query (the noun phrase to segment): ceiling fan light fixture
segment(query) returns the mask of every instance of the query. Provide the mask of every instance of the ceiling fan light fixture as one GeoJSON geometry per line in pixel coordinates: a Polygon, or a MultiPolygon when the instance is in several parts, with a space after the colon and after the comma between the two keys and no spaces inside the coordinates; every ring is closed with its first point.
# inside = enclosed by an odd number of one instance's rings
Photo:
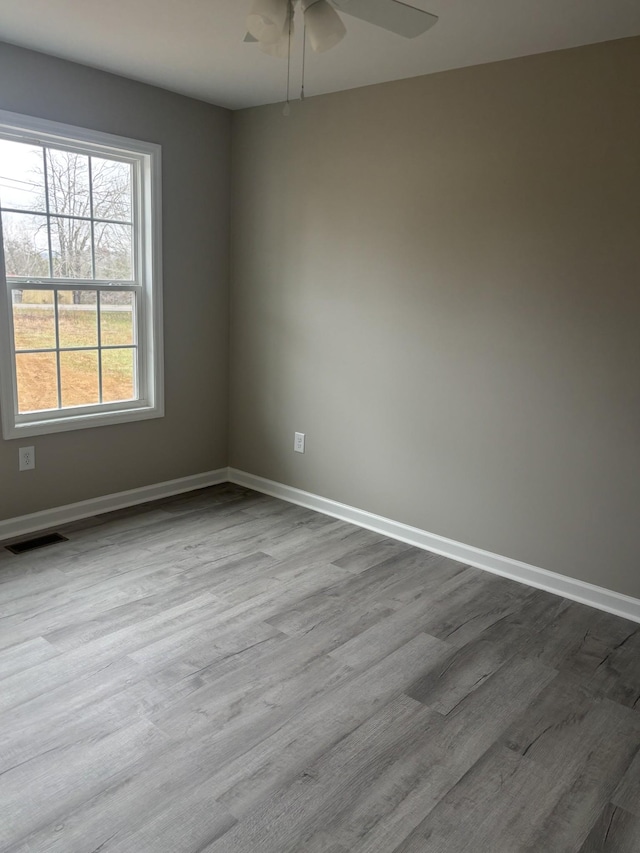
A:
{"type": "MultiPolygon", "coordinates": [[[[282,36],[279,41],[272,43],[259,43],[258,46],[261,51],[271,56],[282,59],[286,59],[288,57],[289,47],[289,42],[288,29],[287,34],[282,36]]],[[[293,34],[293,27],[292,29],[292,36],[293,34]]]]}
{"type": "Polygon", "coordinates": [[[288,20],[290,12],[290,0],[253,0],[252,5],[246,23],[248,33],[256,39],[261,45],[274,45],[281,41],[286,30],[288,39],[288,20]]]}
{"type": "Polygon", "coordinates": [[[332,6],[325,0],[302,0],[306,29],[312,49],[318,53],[326,51],[338,44],[346,34],[346,29],[340,17],[332,6]]]}
{"type": "Polygon", "coordinates": [[[258,46],[261,51],[271,56],[278,58],[285,59],[289,56],[290,40],[294,34],[294,25],[293,4],[288,3],[288,11],[281,34],[278,40],[274,42],[259,42],[258,46]]]}

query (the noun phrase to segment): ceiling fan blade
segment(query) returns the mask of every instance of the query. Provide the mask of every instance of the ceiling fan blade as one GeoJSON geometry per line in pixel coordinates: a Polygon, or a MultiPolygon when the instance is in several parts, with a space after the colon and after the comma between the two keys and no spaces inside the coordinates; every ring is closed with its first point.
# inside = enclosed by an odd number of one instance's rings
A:
{"type": "Polygon", "coordinates": [[[429,29],[438,21],[438,17],[429,13],[408,5],[398,0],[331,0],[332,4],[341,12],[352,16],[407,38],[413,38],[421,35],[429,29]]]}
{"type": "Polygon", "coordinates": [[[346,29],[340,17],[330,3],[325,0],[302,0],[302,5],[306,29],[311,46],[314,51],[320,53],[330,49],[339,43],[346,36],[346,29]]]}

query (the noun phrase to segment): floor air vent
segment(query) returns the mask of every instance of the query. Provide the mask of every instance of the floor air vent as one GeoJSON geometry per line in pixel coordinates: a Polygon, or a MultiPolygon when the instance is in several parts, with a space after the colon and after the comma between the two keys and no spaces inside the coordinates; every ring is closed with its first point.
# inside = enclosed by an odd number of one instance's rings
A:
{"type": "Polygon", "coordinates": [[[68,541],[68,538],[58,533],[54,533],[27,539],[5,547],[14,554],[20,554],[61,542],[68,541]]]}

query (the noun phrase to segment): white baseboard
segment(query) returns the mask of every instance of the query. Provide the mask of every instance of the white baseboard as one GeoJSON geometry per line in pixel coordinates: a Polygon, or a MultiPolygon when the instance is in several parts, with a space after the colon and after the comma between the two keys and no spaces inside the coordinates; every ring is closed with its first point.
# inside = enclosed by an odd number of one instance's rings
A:
{"type": "Polygon", "coordinates": [[[475,567],[625,618],[640,623],[640,600],[629,596],[468,545],[380,516],[276,482],[230,468],[228,474],[229,480],[234,483],[334,517],[426,550],[446,556],[475,567]]]}
{"type": "Polygon", "coordinates": [[[640,623],[640,600],[629,596],[468,545],[344,504],[232,468],[222,468],[216,470],[91,499],[5,520],[0,520],[0,540],[5,540],[44,530],[92,516],[230,481],[234,483],[322,513],[441,555],[622,617],[640,623]]]}
{"type": "Polygon", "coordinates": [[[223,483],[228,481],[228,468],[224,468],[217,470],[203,473],[95,498],[22,516],[0,521],[0,540],[5,540],[44,530],[92,516],[101,514],[143,503],[223,483]]]}

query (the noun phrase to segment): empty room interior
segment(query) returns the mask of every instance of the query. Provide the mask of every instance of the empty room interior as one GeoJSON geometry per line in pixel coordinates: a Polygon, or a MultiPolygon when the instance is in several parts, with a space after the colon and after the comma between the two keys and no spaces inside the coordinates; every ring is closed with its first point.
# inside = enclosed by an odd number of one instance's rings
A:
{"type": "Polygon", "coordinates": [[[640,0],[264,0],[0,0],[0,852],[26,853],[640,853],[640,0]]]}

